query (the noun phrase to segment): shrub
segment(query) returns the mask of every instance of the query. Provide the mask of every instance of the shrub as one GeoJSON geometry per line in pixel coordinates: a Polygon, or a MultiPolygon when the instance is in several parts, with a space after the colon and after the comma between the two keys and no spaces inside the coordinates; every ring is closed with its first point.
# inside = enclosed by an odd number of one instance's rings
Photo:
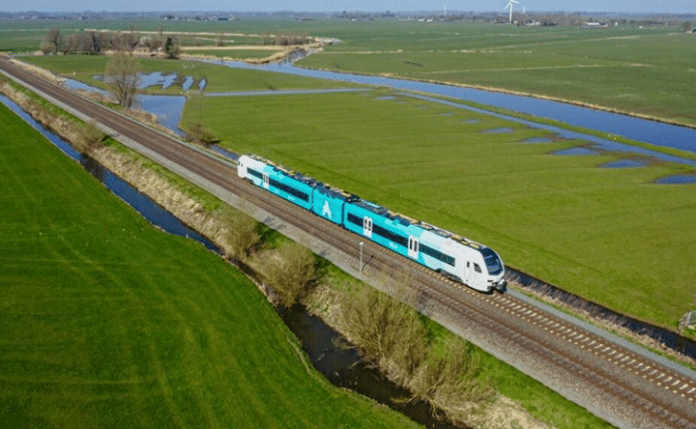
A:
{"type": "Polygon", "coordinates": [[[227,242],[227,248],[228,256],[241,261],[246,261],[251,251],[255,248],[259,246],[261,242],[261,238],[258,232],[258,222],[251,217],[242,213],[238,213],[229,217],[226,223],[228,228],[225,238],[227,242]]]}
{"type": "Polygon", "coordinates": [[[350,340],[359,348],[364,357],[385,371],[391,380],[401,385],[407,385],[415,370],[423,359],[427,348],[427,333],[418,313],[411,307],[387,295],[370,288],[364,288],[351,299],[347,299],[341,315],[350,340]]]}
{"type": "Polygon", "coordinates": [[[480,402],[491,399],[495,396],[496,392],[491,381],[480,376],[481,367],[478,355],[474,354],[470,344],[459,337],[452,335],[441,343],[433,346],[429,352],[427,357],[416,371],[410,386],[414,399],[426,401],[430,404],[433,410],[439,409],[444,411],[450,420],[462,422],[465,418],[468,411],[463,405],[480,402]]]}
{"type": "Polygon", "coordinates": [[[297,243],[291,242],[278,249],[274,256],[267,258],[263,271],[267,282],[273,287],[285,307],[290,307],[306,296],[316,277],[316,259],[312,252],[297,243]]]}

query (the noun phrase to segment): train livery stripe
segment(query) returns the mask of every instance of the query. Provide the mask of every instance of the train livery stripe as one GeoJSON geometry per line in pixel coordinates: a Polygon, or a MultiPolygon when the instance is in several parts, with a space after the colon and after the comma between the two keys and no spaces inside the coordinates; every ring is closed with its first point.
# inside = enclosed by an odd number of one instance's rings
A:
{"type": "MultiPolygon", "coordinates": [[[[269,184],[274,187],[290,195],[297,197],[306,202],[309,202],[309,194],[305,193],[272,178],[269,178],[269,184]]],[[[251,168],[247,168],[247,172],[251,175],[260,179],[263,180],[263,174],[260,172],[251,168]]]]}
{"type": "MultiPolygon", "coordinates": [[[[373,233],[393,242],[405,248],[408,246],[408,239],[384,228],[378,225],[373,225],[372,230],[373,233]]],[[[421,242],[419,246],[420,252],[433,258],[441,261],[451,266],[455,266],[455,258],[445,254],[425,245],[421,242]]],[[[351,223],[361,228],[363,224],[362,218],[348,212],[346,219],[351,223]]]]}

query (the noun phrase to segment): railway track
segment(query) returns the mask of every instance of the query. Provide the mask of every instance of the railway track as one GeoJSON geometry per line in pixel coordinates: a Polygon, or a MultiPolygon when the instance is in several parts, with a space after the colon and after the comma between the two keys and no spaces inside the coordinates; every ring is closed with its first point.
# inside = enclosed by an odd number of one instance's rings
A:
{"type": "MultiPolygon", "coordinates": [[[[612,342],[507,294],[484,295],[453,282],[401,256],[365,240],[364,253],[370,257],[364,274],[368,279],[398,274],[408,279],[408,286],[416,290],[427,312],[438,315],[439,321],[455,331],[468,333],[479,339],[479,345],[538,379],[617,426],[629,428],[667,428],[696,429],[696,379],[612,342]]],[[[360,250],[356,244],[361,238],[337,226],[317,217],[238,178],[233,166],[197,148],[183,144],[161,133],[26,72],[3,59],[0,63],[1,71],[51,101],[58,102],[80,117],[100,123],[118,137],[131,140],[219,188],[223,189],[340,251],[357,262],[360,250]]]]}

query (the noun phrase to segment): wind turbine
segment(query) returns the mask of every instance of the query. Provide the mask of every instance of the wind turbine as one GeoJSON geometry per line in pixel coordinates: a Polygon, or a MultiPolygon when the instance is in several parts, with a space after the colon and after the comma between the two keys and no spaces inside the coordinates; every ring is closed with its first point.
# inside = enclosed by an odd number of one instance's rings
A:
{"type": "Polygon", "coordinates": [[[513,23],[512,22],[513,4],[519,4],[519,2],[515,0],[509,0],[509,1],[505,7],[503,8],[506,9],[509,7],[510,11],[509,12],[509,23],[513,23]]]}

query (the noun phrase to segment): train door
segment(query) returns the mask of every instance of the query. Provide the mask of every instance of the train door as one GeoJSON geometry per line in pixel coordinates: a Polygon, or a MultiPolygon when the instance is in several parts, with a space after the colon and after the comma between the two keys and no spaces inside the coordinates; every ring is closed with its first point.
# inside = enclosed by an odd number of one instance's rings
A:
{"type": "Polygon", "coordinates": [[[363,219],[363,235],[369,238],[371,238],[372,234],[372,231],[373,223],[371,218],[367,216],[366,215],[363,219]]]}
{"type": "Polygon", "coordinates": [[[470,261],[466,261],[466,266],[464,270],[464,275],[463,282],[467,285],[472,286],[473,284],[474,276],[473,265],[470,261]]]}
{"type": "Polygon", "coordinates": [[[408,240],[408,256],[414,259],[418,258],[419,245],[419,241],[417,237],[410,236],[408,240]]]}
{"type": "Polygon", "coordinates": [[[269,187],[269,177],[268,173],[263,172],[265,173],[262,174],[263,180],[263,187],[266,189],[270,188],[269,187]]]}
{"type": "Polygon", "coordinates": [[[246,178],[247,172],[244,156],[242,156],[239,161],[238,170],[238,176],[241,178],[246,178]]]}

